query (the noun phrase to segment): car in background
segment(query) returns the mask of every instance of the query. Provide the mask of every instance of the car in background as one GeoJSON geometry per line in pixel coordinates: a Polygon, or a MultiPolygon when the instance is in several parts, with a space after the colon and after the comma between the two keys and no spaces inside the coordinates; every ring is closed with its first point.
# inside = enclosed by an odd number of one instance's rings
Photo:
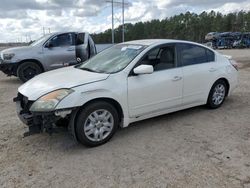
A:
{"type": "Polygon", "coordinates": [[[13,100],[16,102],[18,115],[21,121],[28,125],[29,129],[28,135],[45,131],[52,133],[58,122],[66,122],[71,133],[77,141],[88,146],[97,146],[105,143],[113,136],[119,126],[123,127],[127,127],[130,123],[176,111],[201,105],[206,105],[213,109],[220,107],[237,85],[238,76],[237,67],[234,61],[229,57],[224,56],[210,48],[193,42],[174,40],[156,39],[154,40],[140,40],[127,42],[115,45],[99,53],[95,56],[85,62],[78,65],[47,72],[37,76],[19,87],[17,97],[13,100]]]}
{"type": "Polygon", "coordinates": [[[59,33],[48,34],[44,36],[27,46],[6,49],[1,51],[0,60],[0,70],[9,76],[13,75],[18,77],[24,82],[43,72],[67,66],[74,65],[80,62],[83,62],[96,54],[96,49],[94,41],[91,37],[87,32],[83,33],[73,32],[63,32],[59,33]]]}
{"type": "Polygon", "coordinates": [[[208,33],[205,37],[206,42],[207,41],[211,41],[215,39],[215,37],[216,39],[219,33],[217,32],[212,32],[208,33]]]}
{"type": "Polygon", "coordinates": [[[215,49],[212,42],[207,42],[203,44],[203,45],[208,47],[212,49],[215,49]]]}
{"type": "Polygon", "coordinates": [[[209,32],[205,37],[205,41],[208,43],[212,43],[212,48],[217,49],[226,49],[239,48],[237,49],[244,48],[249,48],[250,46],[250,33],[248,32],[221,32],[223,33],[215,32],[209,32]]]}

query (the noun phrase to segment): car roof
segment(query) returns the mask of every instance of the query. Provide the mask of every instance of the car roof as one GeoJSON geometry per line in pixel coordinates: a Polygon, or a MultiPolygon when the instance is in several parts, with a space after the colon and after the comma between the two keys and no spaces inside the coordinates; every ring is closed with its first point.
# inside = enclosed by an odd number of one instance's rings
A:
{"type": "Polygon", "coordinates": [[[146,39],[142,40],[135,40],[122,43],[120,44],[127,44],[140,45],[144,45],[150,47],[150,46],[154,46],[174,43],[191,44],[205,48],[209,49],[209,50],[214,52],[214,53],[218,54],[218,52],[209,47],[202,44],[190,41],[181,40],[171,39],[146,39]]]}
{"type": "Polygon", "coordinates": [[[146,39],[142,40],[139,40],[129,41],[122,44],[128,44],[143,45],[149,46],[156,45],[164,44],[169,43],[185,43],[192,44],[201,45],[201,44],[193,42],[181,40],[169,39],[146,39]]]}
{"type": "Polygon", "coordinates": [[[72,31],[68,31],[66,32],[54,32],[49,34],[51,35],[55,35],[69,33],[83,33],[88,34],[88,32],[82,32],[72,31]]]}

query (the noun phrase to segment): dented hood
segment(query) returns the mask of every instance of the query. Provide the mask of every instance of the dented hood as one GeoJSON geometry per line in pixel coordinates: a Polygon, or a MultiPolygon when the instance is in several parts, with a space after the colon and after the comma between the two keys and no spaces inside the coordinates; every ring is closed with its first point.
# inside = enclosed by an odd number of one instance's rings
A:
{"type": "Polygon", "coordinates": [[[107,79],[109,75],[109,74],[91,72],[83,70],[73,67],[65,67],[67,68],[63,68],[52,71],[47,72],[39,75],[30,80],[18,88],[18,92],[25,96],[30,100],[36,100],[43,95],[44,95],[55,90],[65,88],[70,88],[78,86],[107,79]]]}

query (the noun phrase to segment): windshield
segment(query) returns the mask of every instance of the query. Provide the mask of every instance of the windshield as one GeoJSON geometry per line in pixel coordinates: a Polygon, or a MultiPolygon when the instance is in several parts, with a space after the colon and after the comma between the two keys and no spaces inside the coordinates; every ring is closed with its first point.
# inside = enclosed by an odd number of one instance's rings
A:
{"type": "Polygon", "coordinates": [[[35,46],[40,43],[43,42],[44,42],[52,35],[48,34],[46,35],[45,35],[36,40],[32,43],[31,42],[30,46],[35,46]]]}
{"type": "Polygon", "coordinates": [[[78,68],[85,70],[94,72],[107,73],[113,73],[118,72],[125,68],[132,60],[146,48],[146,46],[129,44],[119,44],[103,51],[77,67],[78,68]]]}

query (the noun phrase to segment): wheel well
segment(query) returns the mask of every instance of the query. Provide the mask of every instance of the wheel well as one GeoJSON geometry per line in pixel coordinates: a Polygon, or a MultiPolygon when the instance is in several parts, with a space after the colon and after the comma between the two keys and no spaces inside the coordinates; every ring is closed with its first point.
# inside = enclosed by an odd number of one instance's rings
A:
{"type": "Polygon", "coordinates": [[[18,65],[19,66],[24,63],[27,62],[32,62],[38,64],[36,65],[40,65],[39,66],[42,70],[42,72],[44,72],[44,68],[40,61],[39,61],[35,59],[27,59],[20,61],[18,65]]]}
{"type": "MultiPolygon", "coordinates": [[[[121,121],[124,116],[123,111],[120,104],[115,100],[110,98],[95,98],[97,99],[93,99],[84,104],[80,109],[84,108],[86,106],[91,104],[92,103],[99,101],[104,101],[108,103],[113,105],[117,111],[118,113],[120,123],[121,121]]],[[[78,117],[78,114],[80,110],[79,110],[77,114],[78,117]]]]}
{"type": "Polygon", "coordinates": [[[227,87],[226,96],[227,96],[230,89],[230,85],[227,79],[225,78],[221,78],[217,80],[216,81],[216,82],[220,80],[222,80],[226,83],[227,87]]]}

